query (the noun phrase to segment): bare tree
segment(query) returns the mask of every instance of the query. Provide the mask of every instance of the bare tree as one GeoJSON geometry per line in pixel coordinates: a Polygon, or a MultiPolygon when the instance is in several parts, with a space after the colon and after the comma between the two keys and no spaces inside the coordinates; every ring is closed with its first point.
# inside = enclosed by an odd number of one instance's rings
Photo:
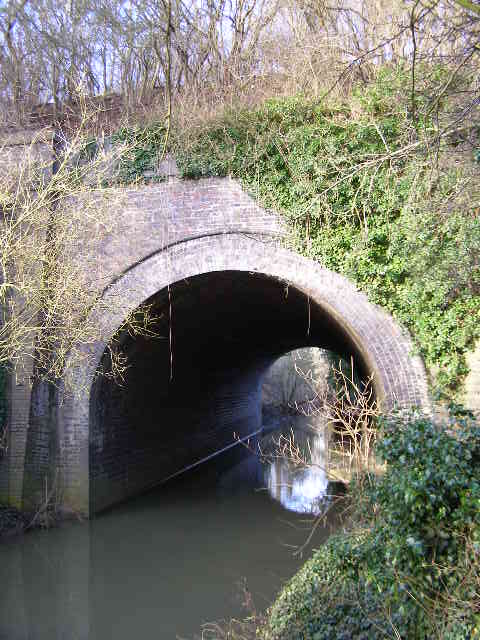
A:
{"type": "MultiPolygon", "coordinates": [[[[90,280],[85,270],[89,260],[98,260],[98,246],[114,229],[116,222],[113,205],[121,206],[124,195],[118,189],[98,188],[106,175],[110,179],[123,154],[128,152],[128,147],[117,148],[108,155],[101,153],[91,160],[85,154],[85,138],[81,126],[74,137],[65,142],[52,175],[50,159],[35,152],[39,139],[35,138],[22,156],[1,168],[0,207],[1,214],[0,273],[0,304],[3,314],[0,330],[0,366],[23,367],[32,363],[33,378],[53,382],[65,377],[67,366],[74,367],[78,360],[86,357],[83,347],[96,339],[99,329],[90,317],[92,307],[102,305],[102,283],[100,270],[95,268],[95,282],[90,280]]],[[[134,330],[140,329],[140,316],[136,315],[125,322],[134,330]]]]}

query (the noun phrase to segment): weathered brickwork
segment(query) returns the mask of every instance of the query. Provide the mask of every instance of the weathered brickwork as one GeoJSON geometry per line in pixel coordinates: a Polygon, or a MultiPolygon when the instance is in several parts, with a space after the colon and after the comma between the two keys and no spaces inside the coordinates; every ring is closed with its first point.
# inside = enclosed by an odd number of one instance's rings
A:
{"type": "MultiPolygon", "coordinates": [[[[59,467],[65,506],[90,514],[164,479],[180,468],[232,442],[233,432],[243,438],[260,427],[260,389],[263,372],[275,358],[298,346],[320,346],[356,356],[366,371],[373,373],[376,393],[384,407],[417,405],[430,409],[425,371],[420,357],[413,355],[410,338],[384,311],[372,305],[348,280],[282,247],[285,232],[278,217],[261,209],[230,178],[191,182],[175,181],[124,191],[114,231],[86,245],[78,257],[93,288],[103,292],[101,305],[91,313],[98,326],[99,340],[85,349],[85,363],[74,371],[76,387],[83,390],[75,396],[58,399],[59,467]],[[132,367],[124,389],[115,389],[94,376],[107,346],[127,315],[149,299],[165,318],[163,343],[131,342],[132,367]],[[173,326],[173,376],[170,370],[172,345],[168,335],[173,326]],[[167,286],[173,294],[173,305],[166,293],[167,286]],[[173,321],[169,325],[169,313],[173,308],[173,321]]],[[[28,455],[31,476],[35,467],[35,447],[28,455]]]]}
{"type": "MultiPolygon", "coordinates": [[[[9,377],[7,387],[8,398],[7,439],[7,455],[0,463],[0,502],[7,502],[16,507],[21,507],[23,502],[24,473],[27,436],[30,411],[32,364],[32,359],[26,356],[22,365],[17,367],[9,377]]],[[[48,129],[38,131],[22,130],[14,132],[0,132],[0,180],[13,180],[21,169],[24,177],[28,176],[34,183],[41,179],[48,179],[51,171],[53,131],[48,129]]],[[[29,353],[34,346],[25,345],[25,354],[29,353]]],[[[2,219],[0,211],[0,235],[2,231],[2,219]]]]}
{"type": "Polygon", "coordinates": [[[260,391],[255,370],[238,375],[232,371],[224,372],[220,379],[215,379],[216,385],[205,386],[205,371],[202,379],[174,375],[176,391],[169,382],[168,365],[168,356],[159,349],[155,349],[153,355],[148,351],[138,354],[122,388],[99,380],[91,402],[89,467],[90,475],[90,510],[95,512],[151,486],[217,451],[234,443],[234,434],[243,437],[261,428],[260,391]]]}
{"type": "Polygon", "coordinates": [[[10,505],[18,508],[22,508],[26,443],[30,409],[30,397],[31,393],[30,378],[32,371],[31,360],[27,360],[23,369],[19,369],[8,378],[7,392],[8,396],[7,439],[7,455],[3,464],[0,464],[0,496],[5,502],[7,496],[10,505]]]}
{"type": "Polygon", "coordinates": [[[50,169],[52,157],[52,147],[53,131],[49,129],[37,131],[23,130],[12,133],[0,133],[0,177],[3,178],[7,175],[11,175],[21,164],[28,174],[31,169],[38,175],[46,176],[50,174],[50,169]]]}

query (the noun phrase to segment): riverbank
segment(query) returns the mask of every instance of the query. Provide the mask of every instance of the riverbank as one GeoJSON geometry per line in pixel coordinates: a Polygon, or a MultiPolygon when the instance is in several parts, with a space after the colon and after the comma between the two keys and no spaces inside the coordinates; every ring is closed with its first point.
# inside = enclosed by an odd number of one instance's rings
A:
{"type": "Polygon", "coordinates": [[[450,415],[449,424],[437,424],[429,417],[414,414],[382,421],[382,439],[377,446],[377,453],[387,466],[384,476],[359,478],[350,485],[350,512],[342,531],[332,536],[282,589],[257,633],[266,640],[327,640],[396,637],[408,640],[427,640],[433,638],[468,640],[480,637],[480,562],[478,541],[480,534],[480,424],[467,416],[450,415]]]}

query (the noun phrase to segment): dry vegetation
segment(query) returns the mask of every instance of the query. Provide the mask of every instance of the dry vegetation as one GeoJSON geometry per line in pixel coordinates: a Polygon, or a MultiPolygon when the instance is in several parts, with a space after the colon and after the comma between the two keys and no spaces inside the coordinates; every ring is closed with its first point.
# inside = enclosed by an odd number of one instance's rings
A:
{"type": "Polygon", "coordinates": [[[304,445],[295,436],[296,429],[307,430],[313,438],[325,438],[328,444],[326,460],[322,461],[323,468],[333,480],[346,481],[378,470],[374,456],[374,447],[378,431],[375,424],[380,412],[373,390],[373,376],[362,380],[356,373],[353,359],[348,363],[329,354],[328,359],[322,354],[325,362],[314,360],[315,356],[297,356],[289,361],[274,363],[281,366],[281,372],[274,379],[279,385],[280,391],[279,396],[285,399],[285,403],[276,407],[278,415],[287,414],[288,431],[273,439],[273,448],[267,436],[267,447],[260,448],[260,457],[265,460],[276,458],[287,460],[297,470],[305,470],[313,464],[309,438],[304,445]],[[313,360],[316,370],[308,367],[313,360]]]}
{"type": "MultiPolygon", "coordinates": [[[[87,116],[71,139],[61,141],[61,150],[52,173],[51,158],[38,153],[38,139],[34,139],[17,163],[6,163],[2,169],[0,192],[0,302],[2,310],[2,321],[0,327],[0,367],[13,367],[18,377],[23,377],[23,370],[34,379],[42,379],[54,382],[62,378],[68,383],[70,378],[65,376],[66,370],[73,371],[79,361],[89,357],[89,346],[100,338],[101,327],[96,324],[92,308],[102,307],[101,291],[109,283],[103,280],[96,252],[103,239],[111,233],[117,223],[115,211],[124,196],[117,190],[99,187],[106,178],[110,178],[123,154],[129,152],[127,147],[117,147],[113,153],[97,155],[94,160],[88,159],[85,146],[87,116]]],[[[147,330],[148,314],[144,313],[126,319],[124,329],[132,331],[147,330]]],[[[115,360],[112,344],[112,368],[120,376],[124,365],[120,357],[115,360]]],[[[122,300],[114,300],[115,304],[122,305],[122,300]]]]}
{"type": "MultiPolygon", "coordinates": [[[[317,96],[348,92],[353,83],[367,83],[381,64],[408,65],[412,73],[405,91],[411,94],[411,116],[414,123],[419,116],[415,103],[416,69],[421,64],[449,66],[451,73],[440,82],[431,77],[429,109],[435,112],[445,92],[452,89],[456,75],[475,63],[479,52],[479,10],[467,0],[426,0],[386,2],[382,0],[339,0],[330,5],[318,0],[220,0],[216,2],[198,2],[191,0],[103,0],[99,2],[80,0],[59,4],[50,0],[5,0],[0,6],[0,94],[3,124],[68,123],[74,127],[78,102],[83,95],[99,108],[96,128],[110,129],[126,118],[132,121],[172,118],[182,125],[208,117],[228,105],[257,103],[267,97],[300,93],[317,96]]],[[[457,106],[459,118],[464,119],[475,102],[477,87],[472,86],[470,94],[462,89],[457,106]]]]}

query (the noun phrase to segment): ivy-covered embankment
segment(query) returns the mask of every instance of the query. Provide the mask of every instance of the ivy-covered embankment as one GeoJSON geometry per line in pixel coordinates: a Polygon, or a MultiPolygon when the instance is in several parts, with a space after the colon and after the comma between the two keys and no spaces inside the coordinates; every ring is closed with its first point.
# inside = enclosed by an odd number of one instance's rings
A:
{"type": "MultiPolygon", "coordinates": [[[[466,373],[465,354],[480,334],[480,171],[475,152],[462,146],[462,130],[439,137],[439,114],[428,113],[427,96],[418,93],[417,120],[413,124],[405,96],[406,74],[385,68],[371,85],[357,89],[343,102],[317,102],[298,97],[268,101],[255,110],[229,110],[215,121],[177,134],[175,142],[177,160],[184,178],[233,175],[264,205],[282,213],[292,229],[298,251],[351,278],[376,303],[386,308],[411,332],[428,366],[437,394],[447,396],[457,390],[466,373]]],[[[444,97],[444,111],[448,106],[448,97],[444,97]]],[[[439,83],[444,72],[438,68],[439,83]]]]}

